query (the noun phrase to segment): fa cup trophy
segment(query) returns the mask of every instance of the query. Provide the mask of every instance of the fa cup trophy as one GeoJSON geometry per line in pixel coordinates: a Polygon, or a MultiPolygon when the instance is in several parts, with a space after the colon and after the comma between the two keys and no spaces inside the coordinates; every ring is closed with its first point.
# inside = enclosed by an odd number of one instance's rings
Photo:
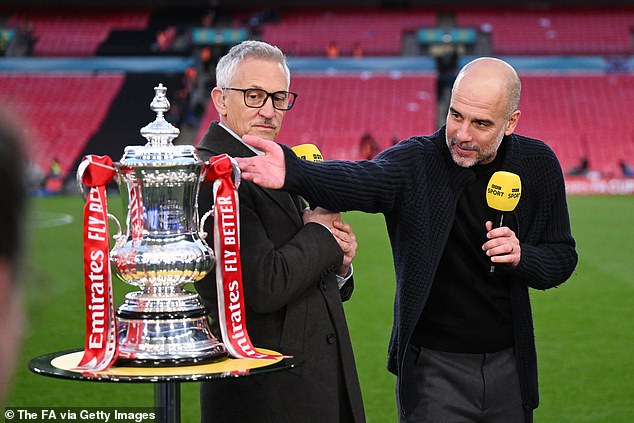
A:
{"type": "MultiPolygon", "coordinates": [[[[126,294],[124,302],[116,309],[116,340],[112,359],[117,358],[117,364],[145,366],[190,364],[214,360],[228,355],[225,346],[215,338],[210,329],[208,313],[196,292],[184,289],[185,285],[198,281],[213,270],[215,259],[212,249],[207,245],[201,232],[204,222],[199,220],[197,205],[199,187],[205,177],[205,167],[192,145],[172,145],[180,131],[164,119],[164,115],[171,107],[166,97],[166,87],[159,83],[150,107],[157,115],[156,119],[140,130],[141,135],[147,139],[147,145],[126,147],[122,159],[117,163],[111,164],[127,214],[125,232],[115,217],[118,229],[110,255],[111,266],[123,281],[139,289],[126,294]]],[[[84,246],[84,267],[100,270],[98,250],[90,251],[84,246]]],[[[95,335],[95,320],[87,318],[87,338],[87,348],[91,339],[100,340],[95,335]]],[[[99,218],[85,217],[85,230],[89,235],[91,222],[99,222],[99,218]]],[[[87,304],[87,313],[99,309],[99,304],[87,304]]],[[[85,356],[80,367],[92,358],[85,356]]],[[[88,203],[98,194],[89,194],[88,203]]],[[[107,315],[107,310],[103,310],[101,315],[107,315]]],[[[90,209],[99,210],[100,205],[90,209]]],[[[89,290],[86,286],[87,302],[89,290]]]]}

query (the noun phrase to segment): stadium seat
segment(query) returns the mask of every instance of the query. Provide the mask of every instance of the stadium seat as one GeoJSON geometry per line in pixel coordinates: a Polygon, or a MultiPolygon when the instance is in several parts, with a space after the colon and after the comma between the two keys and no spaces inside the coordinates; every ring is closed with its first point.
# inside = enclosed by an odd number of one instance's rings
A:
{"type": "Polygon", "coordinates": [[[371,9],[369,10],[306,11],[288,11],[283,14],[278,22],[263,24],[261,30],[263,40],[278,46],[289,55],[308,56],[326,56],[326,46],[333,41],[337,46],[342,56],[351,56],[355,45],[359,45],[365,56],[397,56],[401,54],[402,32],[436,24],[436,12],[424,10],[397,10],[391,11],[371,9]]]}
{"type": "Polygon", "coordinates": [[[634,74],[601,74],[549,75],[522,75],[523,90],[520,108],[522,112],[518,132],[545,140],[557,154],[565,170],[577,164],[581,157],[587,157],[593,170],[606,174],[614,173],[615,166],[621,158],[626,158],[630,163],[634,157],[634,122],[628,116],[634,96],[634,74]],[[606,124],[608,120],[615,123],[606,124]]]}
{"type": "Polygon", "coordinates": [[[46,11],[31,9],[26,9],[12,13],[7,22],[7,26],[19,27],[27,23],[32,25],[34,35],[36,39],[33,55],[38,56],[94,56],[100,43],[104,41],[113,29],[143,29],[147,27],[150,15],[148,10],[126,10],[124,14],[117,11],[87,10],[82,11],[66,10],[46,11]]]}
{"type": "Polygon", "coordinates": [[[621,54],[628,55],[633,53],[631,34],[631,30],[634,25],[634,9],[618,10],[598,10],[588,9],[566,10],[480,10],[474,11],[461,11],[456,14],[457,25],[461,27],[473,27],[491,34],[493,53],[501,55],[594,55],[621,54]]]}
{"type": "Polygon", "coordinates": [[[97,131],[124,79],[124,75],[119,73],[88,74],[80,73],[51,74],[47,73],[25,74],[0,74],[0,98],[5,106],[17,114],[23,120],[31,159],[45,174],[54,158],[60,163],[62,177],[68,174],[92,135],[97,131]]]}

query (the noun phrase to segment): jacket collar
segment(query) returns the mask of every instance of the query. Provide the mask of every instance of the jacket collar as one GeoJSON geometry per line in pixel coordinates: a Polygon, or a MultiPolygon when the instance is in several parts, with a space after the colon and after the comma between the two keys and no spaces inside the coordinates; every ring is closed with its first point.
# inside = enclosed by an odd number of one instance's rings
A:
{"type": "Polygon", "coordinates": [[[214,155],[225,153],[233,157],[248,157],[253,156],[256,154],[215,121],[210,124],[208,130],[200,141],[197,147],[200,150],[204,150],[214,155]]]}
{"type": "MultiPolygon", "coordinates": [[[[244,144],[216,122],[212,122],[209,127],[208,130],[200,141],[197,147],[200,150],[204,150],[212,156],[225,153],[232,157],[249,157],[257,155],[244,144]]],[[[251,184],[256,190],[260,190],[282,209],[282,211],[286,214],[299,226],[303,224],[301,217],[301,211],[295,203],[294,198],[288,192],[280,190],[267,189],[243,180],[242,184],[251,184]]]]}

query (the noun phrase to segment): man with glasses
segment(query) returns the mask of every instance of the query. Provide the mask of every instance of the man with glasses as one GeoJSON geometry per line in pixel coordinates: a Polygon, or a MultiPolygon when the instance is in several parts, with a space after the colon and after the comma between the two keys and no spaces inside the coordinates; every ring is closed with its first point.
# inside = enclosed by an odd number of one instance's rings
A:
{"type": "MultiPolygon", "coordinates": [[[[284,191],[263,189],[248,181],[239,186],[240,239],[246,310],[246,326],[254,345],[297,356],[304,363],[295,369],[258,376],[209,381],[201,383],[201,420],[212,422],[365,422],[365,417],[353,353],[342,304],[352,293],[351,263],[357,248],[356,238],[349,225],[341,221],[340,215],[323,209],[304,210],[303,200],[284,191]]],[[[242,135],[255,135],[270,140],[276,140],[285,113],[293,107],[297,94],[289,91],[290,75],[285,56],[278,48],[259,41],[246,41],[235,46],[219,60],[216,70],[216,84],[211,93],[211,99],[219,115],[219,122],[213,122],[197,147],[202,160],[224,152],[233,157],[249,157],[260,153],[242,142],[242,135]]],[[[213,315],[217,307],[214,278],[212,274],[197,284],[197,288],[213,315]]],[[[200,191],[199,206],[201,215],[211,206],[211,188],[208,184],[200,191]]],[[[205,231],[214,233],[209,225],[205,231]]]]}

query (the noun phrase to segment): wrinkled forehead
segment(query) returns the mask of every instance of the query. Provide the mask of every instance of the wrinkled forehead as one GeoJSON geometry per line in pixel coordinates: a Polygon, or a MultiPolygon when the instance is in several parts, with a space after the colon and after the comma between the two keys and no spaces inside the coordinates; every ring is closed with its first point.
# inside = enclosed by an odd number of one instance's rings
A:
{"type": "Polygon", "coordinates": [[[244,87],[272,89],[275,91],[288,89],[289,83],[288,76],[282,64],[274,60],[258,58],[247,57],[239,63],[230,83],[242,83],[244,87]]]}

